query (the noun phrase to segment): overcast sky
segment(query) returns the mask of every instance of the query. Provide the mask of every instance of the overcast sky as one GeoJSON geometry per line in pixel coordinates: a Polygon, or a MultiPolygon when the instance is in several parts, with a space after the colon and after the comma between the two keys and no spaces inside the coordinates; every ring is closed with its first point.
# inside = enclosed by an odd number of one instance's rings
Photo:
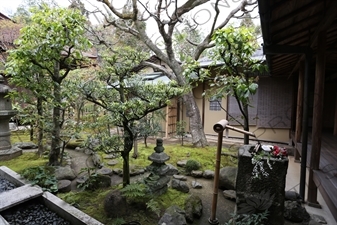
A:
{"type": "MultiPolygon", "coordinates": [[[[12,15],[16,10],[18,6],[24,2],[23,0],[0,0],[0,12],[6,15],[12,15]]],[[[67,6],[69,5],[69,1],[67,0],[56,0],[57,3],[61,6],[67,6]]]]}
{"type": "MultiPolygon", "coordinates": [[[[207,32],[211,25],[214,13],[214,4],[215,0],[210,0],[210,1],[194,9],[186,15],[191,19],[198,23],[204,32],[207,32]]],[[[24,0],[0,0],[0,12],[10,17],[16,10],[19,5],[23,4],[24,0]]],[[[238,6],[241,0],[220,0],[219,4],[220,14],[219,19],[222,20],[226,17],[231,10],[238,6]]],[[[154,22],[148,21],[147,32],[152,39],[156,39],[160,37],[157,30],[154,22]]],[[[102,4],[96,0],[82,0],[85,4],[87,9],[93,10],[92,3],[96,6],[101,6],[102,4]],[[90,2],[91,4],[87,3],[90,2]]],[[[55,0],[61,7],[65,7],[70,5],[69,0],[55,0]]],[[[127,1],[123,0],[114,0],[112,4],[119,8],[127,1]]],[[[154,6],[156,1],[152,0],[143,0],[142,2],[149,2],[154,5],[150,5],[150,11],[154,10],[154,6]]],[[[171,5],[170,6],[174,8],[174,0],[170,0],[171,5]]],[[[97,24],[97,20],[92,16],[92,22],[97,24]]],[[[186,1],[178,1],[178,7],[186,1]]],[[[259,19],[255,19],[253,23],[257,24],[259,23],[259,19]]],[[[256,8],[252,16],[258,15],[256,8]]],[[[234,22],[238,23],[240,21],[233,19],[235,20],[231,20],[231,23],[234,22]]]]}

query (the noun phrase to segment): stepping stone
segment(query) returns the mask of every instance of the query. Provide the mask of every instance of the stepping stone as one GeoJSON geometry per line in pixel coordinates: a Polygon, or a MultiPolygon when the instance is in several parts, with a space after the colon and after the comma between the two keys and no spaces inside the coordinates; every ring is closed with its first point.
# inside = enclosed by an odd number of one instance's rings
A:
{"type": "Polygon", "coordinates": [[[85,181],[89,178],[86,176],[80,176],[82,177],[78,177],[76,180],[76,184],[79,185],[77,184],[81,184],[85,183],[85,181]]]}
{"type": "Polygon", "coordinates": [[[118,175],[122,175],[123,174],[123,170],[119,168],[115,168],[114,170],[113,168],[113,173],[118,175]]]}
{"type": "Polygon", "coordinates": [[[70,192],[71,190],[71,181],[69,180],[59,180],[58,183],[58,191],[63,193],[70,192]]]}
{"type": "Polygon", "coordinates": [[[107,165],[112,166],[113,166],[119,163],[119,161],[117,160],[109,160],[111,161],[107,162],[107,165]]]}
{"type": "Polygon", "coordinates": [[[108,168],[102,168],[98,170],[97,173],[97,174],[108,175],[106,176],[111,176],[113,173],[112,169],[108,168]]]}
{"type": "Polygon", "coordinates": [[[231,200],[235,200],[236,198],[236,192],[233,190],[226,190],[222,192],[224,193],[223,194],[225,198],[231,200]]]}
{"type": "Polygon", "coordinates": [[[202,184],[196,181],[192,181],[192,187],[195,189],[201,189],[203,187],[202,184]]]}
{"type": "Polygon", "coordinates": [[[196,178],[200,178],[203,177],[203,171],[195,170],[194,169],[191,173],[191,176],[196,178]]]}
{"type": "Polygon", "coordinates": [[[184,176],[182,175],[173,175],[173,178],[178,180],[185,181],[188,179],[184,176]]]}
{"type": "Polygon", "coordinates": [[[187,162],[187,160],[181,160],[177,162],[177,166],[181,167],[185,167],[187,162]]]}
{"type": "Polygon", "coordinates": [[[214,171],[210,170],[205,170],[203,174],[203,177],[207,179],[211,179],[214,178],[214,171]]]}

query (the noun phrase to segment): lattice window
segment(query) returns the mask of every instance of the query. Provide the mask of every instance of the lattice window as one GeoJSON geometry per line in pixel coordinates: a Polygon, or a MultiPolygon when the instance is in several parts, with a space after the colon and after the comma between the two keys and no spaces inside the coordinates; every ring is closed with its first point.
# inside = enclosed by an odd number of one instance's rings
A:
{"type": "Polygon", "coordinates": [[[221,111],[221,106],[222,98],[212,97],[209,101],[209,110],[212,111],[221,111]]]}

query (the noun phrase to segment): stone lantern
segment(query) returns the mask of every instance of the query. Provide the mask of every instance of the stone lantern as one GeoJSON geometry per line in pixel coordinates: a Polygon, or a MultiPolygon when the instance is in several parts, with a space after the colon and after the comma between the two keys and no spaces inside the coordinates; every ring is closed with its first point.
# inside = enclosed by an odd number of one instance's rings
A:
{"type": "Polygon", "coordinates": [[[170,159],[170,157],[164,152],[163,141],[162,139],[157,139],[156,142],[156,147],[154,148],[155,152],[152,153],[148,158],[148,159],[153,162],[147,167],[147,171],[151,173],[149,175],[148,177],[144,179],[145,183],[149,188],[151,193],[156,195],[160,195],[165,193],[167,190],[170,179],[171,178],[166,175],[169,169],[169,168],[165,163],[166,161],[170,159]]]}
{"type": "Polygon", "coordinates": [[[4,78],[1,74],[0,77],[0,161],[4,160],[8,160],[16,157],[22,154],[22,150],[19,148],[15,147],[13,148],[11,144],[10,137],[11,133],[9,127],[9,122],[10,118],[17,114],[16,110],[14,110],[13,111],[11,102],[7,95],[10,91],[10,88],[6,85],[4,83],[4,78]]]}

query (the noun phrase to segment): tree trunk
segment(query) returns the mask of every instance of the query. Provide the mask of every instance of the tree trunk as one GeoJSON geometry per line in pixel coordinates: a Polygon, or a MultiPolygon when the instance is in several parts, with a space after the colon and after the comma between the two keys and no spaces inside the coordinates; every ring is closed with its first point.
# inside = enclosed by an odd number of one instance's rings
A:
{"type": "Polygon", "coordinates": [[[148,147],[147,144],[147,136],[145,134],[144,138],[144,142],[146,149],[148,147]]]}
{"type": "Polygon", "coordinates": [[[44,131],[43,130],[43,122],[41,121],[43,116],[43,113],[42,100],[39,96],[37,99],[37,107],[38,117],[39,117],[37,122],[38,136],[38,155],[41,157],[44,151],[43,142],[44,131]]]}
{"type": "Polygon", "coordinates": [[[49,165],[54,166],[59,165],[60,147],[60,131],[61,129],[60,124],[60,120],[61,112],[60,114],[61,95],[61,90],[60,83],[57,83],[55,80],[58,80],[60,71],[58,62],[56,62],[54,68],[54,73],[55,81],[54,79],[53,86],[54,90],[53,91],[54,98],[53,117],[52,139],[51,144],[51,148],[49,156],[49,165]]]}
{"type": "MultiPolygon", "coordinates": [[[[248,105],[246,104],[244,104],[243,107],[244,114],[247,116],[244,116],[244,129],[245,131],[249,131],[249,120],[248,109],[248,105]]],[[[247,145],[249,144],[249,136],[248,134],[244,134],[244,144],[247,145]]]]}
{"type": "Polygon", "coordinates": [[[206,137],[204,133],[203,127],[201,122],[201,118],[199,109],[197,105],[192,91],[183,96],[184,102],[186,106],[187,114],[190,119],[190,126],[189,128],[191,133],[192,139],[192,144],[197,147],[201,147],[206,146],[208,145],[206,137]]]}
{"type": "Polygon", "coordinates": [[[124,145],[122,154],[123,162],[123,187],[128,186],[126,185],[130,184],[130,173],[129,158],[129,154],[131,151],[133,147],[134,136],[131,130],[128,125],[128,122],[123,122],[124,136],[124,145]]]}

